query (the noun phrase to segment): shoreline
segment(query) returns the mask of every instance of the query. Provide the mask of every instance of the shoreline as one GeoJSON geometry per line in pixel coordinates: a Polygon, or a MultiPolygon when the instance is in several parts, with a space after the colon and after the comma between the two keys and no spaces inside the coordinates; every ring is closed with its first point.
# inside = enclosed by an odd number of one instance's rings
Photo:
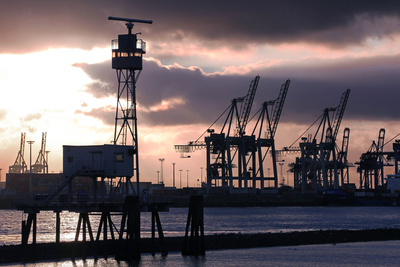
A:
{"type": "MultiPolygon", "coordinates": [[[[283,246],[291,246],[321,244],[329,244],[355,242],[382,241],[393,240],[400,240],[400,229],[390,228],[383,228],[381,229],[355,230],[324,230],[300,232],[244,234],[239,233],[210,235],[204,237],[205,243],[206,255],[208,250],[215,250],[266,247],[283,246]]],[[[113,257],[121,252],[125,245],[124,241],[114,240],[107,240],[109,241],[85,242],[42,243],[23,245],[6,245],[0,246],[0,263],[26,263],[73,258],[83,258],[96,257],[100,258],[113,257]]],[[[140,249],[141,253],[152,253],[153,248],[156,253],[161,253],[160,239],[156,238],[153,244],[152,238],[141,238],[140,249]]],[[[164,242],[167,252],[181,252],[183,245],[184,237],[165,237],[164,242]]]]}

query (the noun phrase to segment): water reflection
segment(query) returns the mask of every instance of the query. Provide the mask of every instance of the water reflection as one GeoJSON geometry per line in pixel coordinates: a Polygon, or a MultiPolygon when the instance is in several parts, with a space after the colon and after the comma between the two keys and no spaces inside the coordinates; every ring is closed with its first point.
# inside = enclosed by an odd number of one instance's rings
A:
{"type": "MultiPolygon", "coordinates": [[[[245,233],[307,231],[313,230],[344,229],[354,230],[361,229],[384,228],[400,228],[400,207],[263,207],[257,208],[206,208],[204,217],[205,229],[205,234],[228,233],[245,233]]],[[[20,211],[0,210],[2,221],[0,228],[0,245],[9,244],[21,244],[21,222],[25,215],[20,211]]],[[[168,212],[160,212],[160,218],[165,236],[184,236],[187,217],[187,208],[173,208],[168,212]]],[[[42,211],[37,216],[37,242],[55,242],[55,226],[56,214],[51,211],[42,211]]],[[[61,242],[74,241],[79,213],[63,212],[60,214],[61,220],[61,242]]],[[[141,237],[151,237],[151,213],[141,213],[141,237]]],[[[89,216],[93,233],[95,236],[99,225],[100,214],[89,216]]],[[[121,216],[112,215],[112,220],[119,231],[121,216]]],[[[111,238],[109,231],[107,236],[111,238]]]]}

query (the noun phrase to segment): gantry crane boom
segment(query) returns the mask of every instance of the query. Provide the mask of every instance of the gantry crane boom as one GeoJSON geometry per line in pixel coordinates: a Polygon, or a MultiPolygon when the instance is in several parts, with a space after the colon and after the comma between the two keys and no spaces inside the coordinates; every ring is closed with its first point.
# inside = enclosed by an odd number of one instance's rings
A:
{"type": "Polygon", "coordinates": [[[271,120],[272,124],[271,125],[270,131],[269,138],[273,139],[279,122],[285,100],[290,83],[290,82],[289,78],[284,84],[282,84],[278,97],[275,101],[275,107],[271,120]]]}
{"type": "Polygon", "coordinates": [[[229,137],[233,120],[237,120],[236,125],[237,129],[236,130],[235,135],[243,136],[245,133],[245,129],[247,125],[250,113],[259,81],[260,77],[258,74],[251,82],[250,84],[248,93],[243,97],[233,99],[232,103],[229,106],[210,126],[196,141],[191,141],[185,145],[175,145],[175,151],[182,154],[194,152],[194,151],[199,149],[203,149],[207,147],[205,142],[199,140],[207,133],[214,133],[214,129],[211,129],[220,119],[225,114],[228,112],[228,116],[226,118],[221,130],[221,133],[225,131],[227,136],[229,137]],[[239,116],[236,106],[238,102],[242,102],[240,114],[239,116]]]}
{"type": "Polygon", "coordinates": [[[344,130],[342,142],[342,147],[340,151],[338,152],[337,157],[337,161],[340,162],[346,162],[347,160],[348,148],[349,144],[350,130],[349,128],[345,128],[344,130]]]}
{"type": "Polygon", "coordinates": [[[385,129],[381,128],[383,129],[380,129],[378,138],[378,142],[376,148],[376,152],[383,152],[384,143],[385,135],[385,129]]]}
{"type": "Polygon", "coordinates": [[[258,85],[260,77],[258,74],[251,82],[249,88],[249,90],[246,96],[240,99],[242,102],[241,110],[239,119],[238,124],[237,134],[241,136],[245,135],[245,129],[247,125],[250,113],[254,99],[258,85]]]}
{"type": "Polygon", "coordinates": [[[343,116],[348,100],[350,93],[351,89],[347,89],[342,95],[340,102],[336,109],[335,117],[334,121],[332,125],[332,136],[333,140],[337,140],[336,139],[340,126],[343,116]]]}

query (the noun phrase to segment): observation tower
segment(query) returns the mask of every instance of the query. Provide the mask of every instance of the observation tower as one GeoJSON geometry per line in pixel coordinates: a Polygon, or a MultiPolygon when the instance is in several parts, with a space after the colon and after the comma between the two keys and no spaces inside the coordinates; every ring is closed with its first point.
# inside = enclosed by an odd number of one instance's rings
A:
{"type": "Polygon", "coordinates": [[[113,145],[132,145],[134,148],[133,152],[134,172],[134,176],[136,176],[137,186],[137,193],[139,196],[139,158],[137,122],[136,101],[136,83],[140,75],[143,66],[142,61],[143,54],[146,54],[146,43],[137,37],[140,33],[132,33],[134,23],[141,23],[152,24],[152,20],[144,20],[124,18],[114,17],[109,16],[108,19],[111,20],[124,21],[129,33],[127,34],[118,35],[118,39],[112,40],[112,68],[116,70],[118,85],[117,105],[116,110],[114,138],[113,145]]]}

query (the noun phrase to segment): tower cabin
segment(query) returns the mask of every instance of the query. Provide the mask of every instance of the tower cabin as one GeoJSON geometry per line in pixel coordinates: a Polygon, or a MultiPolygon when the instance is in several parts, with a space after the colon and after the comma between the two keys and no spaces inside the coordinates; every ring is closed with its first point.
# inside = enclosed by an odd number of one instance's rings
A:
{"type": "Polygon", "coordinates": [[[127,69],[142,70],[142,55],[146,53],[146,43],[141,39],[137,39],[137,34],[133,34],[129,33],[124,35],[119,35],[117,39],[112,40],[112,69],[127,69]]]}
{"type": "Polygon", "coordinates": [[[106,144],[104,145],[78,146],[73,146],[63,145],[63,162],[64,176],[69,177],[79,176],[100,177],[133,177],[133,158],[134,150],[133,146],[127,146],[106,144]]]}

